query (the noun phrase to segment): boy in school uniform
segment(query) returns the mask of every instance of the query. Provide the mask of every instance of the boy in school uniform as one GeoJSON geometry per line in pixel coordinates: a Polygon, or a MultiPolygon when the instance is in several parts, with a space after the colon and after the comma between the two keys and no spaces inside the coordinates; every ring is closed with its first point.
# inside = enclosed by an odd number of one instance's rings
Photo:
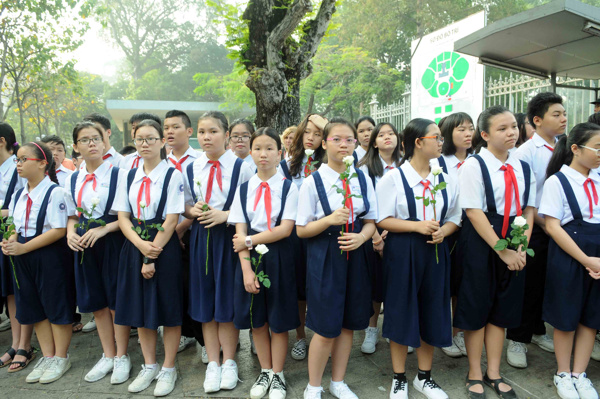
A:
{"type": "Polygon", "coordinates": [[[55,169],[58,181],[60,186],[64,188],[67,177],[71,175],[73,171],[65,167],[62,163],[64,161],[66,153],[65,142],[58,136],[56,135],[44,136],[41,141],[47,144],[51,151],[55,162],[56,169],[55,169]]]}
{"type": "Polygon", "coordinates": [[[532,342],[545,351],[554,352],[554,344],[552,338],[547,335],[542,315],[542,309],[549,237],[545,227],[545,219],[537,215],[537,209],[540,205],[547,167],[554,150],[557,136],[564,134],[567,126],[567,118],[562,97],[554,93],[546,92],[537,94],[528,104],[528,119],[536,131],[531,139],[527,141],[514,152],[516,158],[528,163],[536,177],[536,210],[534,215],[535,223],[533,227],[530,247],[535,251],[536,257],[528,259],[521,327],[507,329],[508,346],[507,351],[507,361],[512,367],[523,368],[527,367],[526,344],[532,342]]]}

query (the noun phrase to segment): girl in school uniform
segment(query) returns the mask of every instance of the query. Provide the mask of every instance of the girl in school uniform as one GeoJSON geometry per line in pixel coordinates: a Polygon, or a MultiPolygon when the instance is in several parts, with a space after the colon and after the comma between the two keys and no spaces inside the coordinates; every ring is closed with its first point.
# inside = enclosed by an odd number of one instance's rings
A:
{"type": "MultiPolygon", "coordinates": [[[[177,378],[175,359],[181,335],[183,300],[181,250],[178,238],[174,231],[184,207],[183,178],[181,173],[167,163],[164,148],[165,140],[161,126],[153,120],[143,120],[135,127],[134,140],[138,152],[144,160],[143,166],[128,171],[125,182],[119,186],[114,207],[118,212],[118,223],[126,239],[120,254],[116,301],[115,324],[118,358],[126,356],[131,325],[137,327],[145,363],[137,377],[128,387],[128,391],[134,393],[147,389],[155,378],[158,382],[154,391],[154,396],[166,396],[173,390],[177,378]],[[157,329],[160,325],[165,327],[163,337],[165,357],[162,369],[156,364],[157,329]],[[140,232],[147,231],[149,240],[142,239],[134,227],[140,232]],[[151,225],[161,225],[161,230],[149,227],[151,225]]],[[[126,371],[124,378],[128,376],[128,364],[123,364],[126,371]]]]}
{"type": "Polygon", "coordinates": [[[343,381],[345,375],[353,339],[353,330],[365,330],[373,313],[366,243],[374,234],[377,209],[375,193],[370,179],[360,170],[351,165],[352,177],[342,182],[340,175],[347,169],[344,158],[351,158],[358,138],[353,125],[341,118],[334,118],[324,128],[322,146],[327,152],[327,163],[322,165],[319,170],[306,179],[299,192],[297,223],[298,237],[307,239],[307,307],[306,326],[315,332],[310,346],[308,359],[309,383],[304,392],[304,399],[321,399],[323,373],[330,354],[332,358],[332,378],[329,390],[337,398],[357,398],[343,381]],[[361,196],[345,198],[337,189],[361,196]]]}
{"type": "Polygon", "coordinates": [[[358,136],[358,140],[357,144],[356,149],[353,155],[357,163],[361,161],[368,151],[370,147],[370,138],[376,126],[375,121],[369,116],[362,116],[355,122],[355,127],[357,131],[358,136]]]}
{"type": "MultiPolygon", "coordinates": [[[[383,176],[398,166],[401,158],[401,148],[399,136],[395,126],[389,123],[379,123],[370,134],[367,153],[358,164],[360,168],[371,180],[375,188],[383,176]]],[[[381,258],[384,246],[384,239],[387,235],[386,231],[378,229],[374,233],[372,241],[372,247],[367,250],[372,280],[372,298],[374,313],[369,322],[369,326],[365,331],[365,337],[360,349],[364,353],[370,354],[375,352],[378,339],[379,331],[377,324],[383,298],[384,287],[383,282],[383,272],[381,258]]],[[[358,124],[365,126],[366,120],[358,124]]]]}
{"type": "MultiPolygon", "coordinates": [[[[320,167],[326,152],[321,146],[324,128],[327,123],[326,119],[317,114],[310,114],[298,126],[293,140],[289,150],[289,159],[281,161],[279,171],[289,180],[295,183],[299,190],[304,180],[320,167]]],[[[293,346],[291,353],[292,358],[296,360],[304,360],[307,355],[307,343],[305,330],[306,310],[306,242],[298,237],[294,229],[291,236],[295,263],[299,318],[301,323],[296,330],[296,341],[293,346]]]]}
{"type": "MultiPolygon", "coordinates": [[[[506,107],[494,106],[483,111],[478,120],[482,146],[478,154],[469,158],[461,168],[459,179],[460,187],[460,206],[466,213],[456,248],[458,261],[463,267],[463,274],[459,285],[456,311],[454,317],[454,327],[465,330],[465,344],[469,361],[469,371],[466,382],[467,394],[472,398],[484,398],[482,381],[493,388],[500,397],[507,398],[517,397],[514,391],[501,377],[499,368],[506,329],[520,325],[524,289],[526,256],[524,252],[511,249],[497,251],[493,249],[499,239],[509,237],[514,216],[523,216],[531,227],[533,222],[533,208],[535,204],[535,178],[528,165],[509,155],[509,150],[513,148],[518,137],[518,127],[514,116],[506,107]],[[485,338],[488,368],[484,376],[481,369],[481,357],[485,338]]],[[[530,238],[531,228],[525,234],[530,238]]]]}
{"type": "Polygon", "coordinates": [[[104,148],[103,139],[103,131],[92,122],[81,122],[74,127],[73,134],[74,149],[81,154],[86,167],[73,173],[65,182],[69,219],[67,231],[67,241],[69,246],[75,253],[74,266],[77,304],[81,313],[93,313],[103,351],[102,357],[84,378],[89,382],[96,382],[112,371],[111,384],[121,383],[128,379],[131,366],[128,355],[117,357],[114,335],[113,319],[115,310],[118,262],[124,238],[119,228],[117,213],[113,206],[118,187],[125,182],[126,172],[115,167],[103,159],[104,148]],[[88,215],[78,212],[75,208],[82,208],[92,215],[93,219],[105,221],[105,226],[95,223],[89,223],[88,215]]]}
{"type": "MultiPolygon", "coordinates": [[[[0,255],[0,297],[6,298],[11,323],[12,345],[0,359],[0,368],[9,366],[8,372],[16,372],[26,367],[35,357],[31,345],[31,337],[33,330],[33,325],[21,325],[16,318],[16,307],[15,303],[13,270],[9,259],[4,255],[0,255]]],[[[27,183],[24,179],[19,177],[15,165],[16,154],[19,148],[13,128],[5,122],[0,122],[0,199],[3,219],[8,217],[9,207],[13,193],[22,188],[27,183]]]]}
{"type": "Polygon", "coordinates": [[[408,346],[417,347],[418,373],[413,382],[414,387],[429,398],[448,398],[431,376],[434,347],[446,347],[451,343],[449,279],[450,273],[449,250],[444,238],[455,232],[460,221],[457,182],[450,179],[448,175],[438,172],[430,166],[430,161],[439,157],[444,140],[437,125],[432,121],[418,118],[409,122],[403,132],[403,143],[405,154],[401,161],[401,166],[386,174],[377,187],[379,214],[378,227],[389,231],[383,255],[385,290],[384,302],[386,311],[383,327],[383,336],[389,337],[394,374],[390,398],[408,398],[408,391],[405,367],[408,346]],[[446,181],[446,188],[437,192],[433,198],[432,187],[446,181]],[[415,197],[424,197],[436,201],[436,211],[432,205],[426,206],[423,200],[415,197]]]}
{"type": "Polygon", "coordinates": [[[239,330],[251,328],[260,364],[262,369],[250,392],[251,399],[260,399],[268,393],[271,399],[284,399],[287,391],[283,371],[288,345],[288,331],[297,328],[300,323],[297,308],[295,273],[288,261],[292,246],[288,238],[295,226],[298,190],[290,180],[282,178],[277,169],[281,155],[281,141],[275,130],[268,128],[261,128],[253,135],[250,143],[252,156],[258,169],[257,173],[247,182],[242,184],[236,192],[228,222],[236,225],[236,234],[233,239],[234,250],[239,254],[239,262],[235,272],[234,311],[234,324],[239,330]],[[256,271],[262,271],[269,276],[270,287],[266,288],[256,280],[254,267],[248,259],[252,257],[258,260],[259,255],[253,248],[261,244],[266,245],[268,249],[256,271]]]}
{"type": "Polygon", "coordinates": [[[598,394],[585,373],[593,349],[597,329],[600,329],[600,314],[597,309],[600,302],[600,232],[600,206],[597,193],[600,186],[600,176],[597,171],[600,166],[600,126],[588,123],[575,125],[569,135],[560,139],[554,149],[547,171],[548,178],[545,183],[538,213],[544,216],[550,238],[543,312],[543,319],[554,327],[554,340],[557,371],[553,379],[560,398],[598,398],[598,394]],[[573,368],[570,367],[571,356],[574,351],[573,368]]]}
{"type": "Polygon", "coordinates": [[[67,353],[72,334],[74,298],[72,255],[66,243],[67,213],[64,190],[58,186],[55,173],[54,161],[50,149],[40,142],[33,142],[19,148],[16,159],[17,173],[28,182],[14,194],[10,203],[10,215],[14,217],[15,233],[1,243],[4,254],[12,257],[15,265],[16,275],[15,289],[16,317],[22,325],[34,325],[43,356],[25,380],[29,383],[49,383],[58,379],[72,366],[67,353]]]}
{"type": "Polygon", "coordinates": [[[193,320],[203,323],[202,329],[209,362],[206,370],[204,389],[206,393],[216,392],[222,389],[234,389],[238,380],[237,364],[234,360],[239,334],[234,324],[234,280],[237,257],[231,244],[236,229],[226,223],[237,187],[251,178],[254,173],[248,164],[225,149],[229,135],[227,118],[221,112],[207,112],[198,121],[198,140],[204,151],[202,155],[187,167],[185,180],[186,192],[185,216],[194,220],[190,237],[190,277],[189,314],[193,320]],[[223,351],[223,366],[220,362],[220,347],[223,351]]]}

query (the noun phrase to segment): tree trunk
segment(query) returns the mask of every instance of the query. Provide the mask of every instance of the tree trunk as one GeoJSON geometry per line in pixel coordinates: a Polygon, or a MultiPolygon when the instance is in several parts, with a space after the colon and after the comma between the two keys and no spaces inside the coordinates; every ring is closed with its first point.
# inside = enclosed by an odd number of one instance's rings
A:
{"type": "Polygon", "coordinates": [[[273,87],[266,92],[262,91],[256,94],[256,127],[272,127],[280,134],[289,126],[297,125],[301,120],[300,98],[299,87],[296,85],[291,88],[292,92],[283,94],[281,88],[273,87]],[[278,91],[277,96],[282,96],[282,100],[278,107],[271,109],[271,100],[264,97],[269,97],[273,95],[273,91],[278,91]]]}
{"type": "Polygon", "coordinates": [[[18,79],[15,79],[15,90],[16,100],[19,111],[20,121],[20,125],[21,143],[25,143],[26,142],[24,125],[24,110],[22,109],[23,103],[22,99],[20,97],[20,92],[18,79]]]}

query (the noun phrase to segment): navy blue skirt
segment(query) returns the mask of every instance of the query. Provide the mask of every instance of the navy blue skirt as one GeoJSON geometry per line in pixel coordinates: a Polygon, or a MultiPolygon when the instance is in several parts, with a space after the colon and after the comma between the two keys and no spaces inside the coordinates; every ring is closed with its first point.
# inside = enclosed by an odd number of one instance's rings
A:
{"type": "MultiPolygon", "coordinates": [[[[367,256],[371,277],[371,297],[373,302],[383,302],[385,289],[384,288],[384,282],[383,261],[381,256],[373,248],[373,240],[369,238],[364,245],[367,256]]],[[[384,247],[388,244],[387,239],[384,247]]],[[[379,230],[380,234],[383,230],[379,230]]]]}
{"type": "MultiPolygon", "coordinates": [[[[93,247],[88,248],[83,252],[75,252],[75,281],[79,311],[83,313],[91,313],[107,307],[112,310],[116,309],[117,278],[119,269],[119,259],[125,238],[119,230],[118,232],[110,233],[98,240],[93,247]],[[80,262],[83,255],[83,263],[80,262]]],[[[78,234],[84,234],[83,229],[78,229],[78,234]]]]}
{"type": "Polygon", "coordinates": [[[297,298],[298,301],[306,301],[306,266],[307,256],[306,252],[307,248],[306,239],[302,239],[297,236],[295,225],[289,238],[292,254],[293,252],[293,258],[295,271],[295,275],[297,298]]]}
{"type": "MultiPolygon", "coordinates": [[[[75,307],[75,289],[74,285],[72,251],[68,248],[65,237],[56,242],[23,255],[13,257],[20,289],[15,285],[16,317],[20,324],[33,324],[48,319],[50,323],[60,325],[73,323],[73,311],[75,307]]],[[[24,243],[25,239],[19,236],[19,242],[24,243]]]]}
{"type": "MultiPolygon", "coordinates": [[[[458,292],[458,298],[456,312],[454,316],[454,327],[470,331],[479,330],[489,323],[502,328],[514,328],[520,326],[527,266],[519,272],[508,270],[507,266],[496,253],[478,234],[468,218],[464,218],[463,223],[456,247],[457,255],[457,261],[463,266],[463,273],[458,292]]],[[[496,234],[500,237],[503,223],[503,216],[486,214],[496,234]]],[[[507,237],[510,237],[511,225],[515,217],[510,217],[507,237]]]]}
{"type": "MultiPolygon", "coordinates": [[[[145,279],[141,274],[143,254],[128,240],[125,241],[120,254],[117,286],[115,324],[156,330],[160,326],[173,327],[182,325],[183,309],[183,294],[181,249],[177,235],[174,233],[155,262],[155,275],[150,279],[145,279]]],[[[152,230],[151,241],[155,238],[156,230],[152,230]]]]}
{"type": "MultiPolygon", "coordinates": [[[[252,300],[253,295],[247,292],[244,286],[242,269],[239,260],[235,272],[234,311],[234,324],[237,329],[259,328],[268,323],[271,330],[276,333],[283,333],[296,328],[300,325],[298,310],[294,264],[289,258],[292,248],[290,240],[286,238],[280,241],[266,245],[270,251],[264,255],[256,273],[263,271],[267,274],[271,284],[270,288],[261,287],[259,293],[254,295],[254,299],[252,300]],[[252,317],[250,315],[250,307],[252,301],[252,317]]],[[[259,256],[255,251],[251,251],[251,256],[258,260],[259,256]]]]}
{"type": "MultiPolygon", "coordinates": [[[[371,297],[371,278],[369,270],[366,249],[364,245],[353,251],[349,252],[349,260],[346,252],[340,253],[338,239],[342,226],[332,226],[317,236],[307,240],[307,310],[306,326],[318,334],[327,338],[334,338],[340,335],[342,327],[349,330],[362,330],[368,327],[370,318],[373,312],[371,297]]],[[[360,231],[355,222],[353,231],[360,231]]]]}
{"type": "MultiPolygon", "coordinates": [[[[561,249],[552,238],[549,245],[546,281],[543,308],[543,319],[560,331],[575,331],[579,323],[593,329],[600,329],[600,281],[590,277],[588,272],[582,265],[561,249]]],[[[600,225],[588,223],[580,220],[575,220],[563,226],[564,229],[586,255],[594,257],[600,257],[600,225]]]]}
{"type": "Polygon", "coordinates": [[[208,236],[209,229],[205,229],[203,225],[194,222],[191,232],[190,241],[190,289],[188,313],[193,320],[204,323],[214,320],[221,323],[233,322],[234,314],[234,301],[233,297],[234,289],[235,272],[238,255],[234,252],[232,241],[235,230],[235,226],[228,226],[224,223],[211,228],[208,236]],[[208,255],[207,252],[207,238],[208,240],[208,255]]]}
{"type": "Polygon", "coordinates": [[[386,312],[383,324],[383,336],[401,345],[420,347],[422,340],[432,346],[441,347],[450,346],[452,341],[451,328],[450,295],[450,260],[447,242],[438,243],[439,264],[436,260],[435,245],[427,244],[429,237],[416,233],[388,233],[384,253],[383,262],[385,289],[384,303],[386,312]]]}
{"type": "Polygon", "coordinates": [[[8,256],[7,256],[0,252],[0,297],[6,297],[10,295],[14,295],[15,290],[14,281],[14,271],[8,256]]]}

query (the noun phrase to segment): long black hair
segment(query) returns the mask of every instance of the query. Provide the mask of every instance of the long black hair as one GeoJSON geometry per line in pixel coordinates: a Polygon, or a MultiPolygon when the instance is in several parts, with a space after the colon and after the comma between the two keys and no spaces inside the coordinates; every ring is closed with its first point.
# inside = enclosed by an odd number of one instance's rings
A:
{"type": "Polygon", "coordinates": [[[556,145],[553,152],[546,171],[546,179],[558,172],[564,164],[569,165],[572,163],[574,155],[571,149],[572,145],[583,146],[594,136],[600,134],[600,126],[592,123],[580,123],[573,127],[568,136],[563,136],[556,145]]]}
{"type": "MultiPolygon", "coordinates": [[[[453,130],[465,122],[468,122],[474,126],[473,119],[466,113],[462,112],[458,112],[450,115],[444,118],[438,125],[440,129],[442,137],[444,138],[444,142],[442,148],[442,155],[453,155],[458,151],[453,141],[453,130]]],[[[473,152],[472,146],[471,148],[467,149],[467,155],[473,152]]]]}
{"type": "MultiPolygon", "coordinates": [[[[133,135],[134,139],[136,135],[138,130],[142,127],[147,126],[153,127],[159,134],[160,139],[164,139],[164,135],[163,130],[161,124],[157,123],[155,120],[151,119],[145,119],[138,123],[133,133],[133,135]]],[[[166,159],[167,157],[166,150],[163,145],[161,148],[160,152],[160,156],[162,160],[166,159]]]]}
{"type": "Polygon", "coordinates": [[[519,132],[519,136],[516,143],[516,147],[518,147],[522,144],[527,141],[527,135],[526,122],[528,119],[526,114],[524,113],[515,113],[514,115],[517,122],[517,124],[519,132]]]}
{"type": "Polygon", "coordinates": [[[8,123],[4,122],[0,122],[0,137],[5,139],[6,143],[5,148],[10,153],[16,154],[19,148],[19,144],[16,140],[16,136],[14,130],[8,123]]]}
{"type": "Polygon", "coordinates": [[[435,124],[435,122],[431,120],[422,118],[414,118],[407,124],[402,133],[403,139],[402,141],[404,149],[404,155],[400,161],[400,165],[411,158],[414,154],[415,148],[415,143],[417,139],[426,136],[428,128],[431,124],[435,124]]]}
{"type": "Polygon", "coordinates": [[[513,113],[507,108],[501,105],[494,105],[484,110],[479,116],[477,122],[477,127],[472,141],[473,147],[477,154],[482,147],[487,147],[487,142],[482,137],[482,132],[487,132],[488,134],[491,124],[491,120],[494,116],[509,112],[513,113]]]}
{"type": "Polygon", "coordinates": [[[45,170],[46,173],[49,177],[54,183],[59,184],[56,174],[55,167],[55,162],[51,151],[47,145],[39,141],[31,142],[24,145],[21,147],[31,149],[37,159],[45,160],[47,163],[45,170]]]}
{"type": "Polygon", "coordinates": [[[397,140],[397,144],[392,153],[392,162],[397,165],[402,157],[401,154],[401,139],[396,128],[392,123],[383,122],[378,124],[377,124],[370,137],[368,150],[365,155],[360,161],[358,165],[359,167],[365,165],[367,166],[370,175],[377,177],[382,177],[384,172],[383,166],[379,157],[379,148],[374,147],[378,135],[383,127],[388,126],[390,127],[396,136],[397,140]]]}
{"type": "MultiPolygon", "coordinates": [[[[290,156],[290,161],[289,171],[291,176],[297,176],[300,174],[305,153],[303,142],[304,133],[307,127],[309,121],[309,117],[314,114],[308,114],[297,127],[296,133],[289,149],[287,149],[290,156]]],[[[316,167],[318,168],[325,157],[326,153],[321,144],[317,143],[314,153],[312,157],[314,161],[319,162],[316,167]]]]}

